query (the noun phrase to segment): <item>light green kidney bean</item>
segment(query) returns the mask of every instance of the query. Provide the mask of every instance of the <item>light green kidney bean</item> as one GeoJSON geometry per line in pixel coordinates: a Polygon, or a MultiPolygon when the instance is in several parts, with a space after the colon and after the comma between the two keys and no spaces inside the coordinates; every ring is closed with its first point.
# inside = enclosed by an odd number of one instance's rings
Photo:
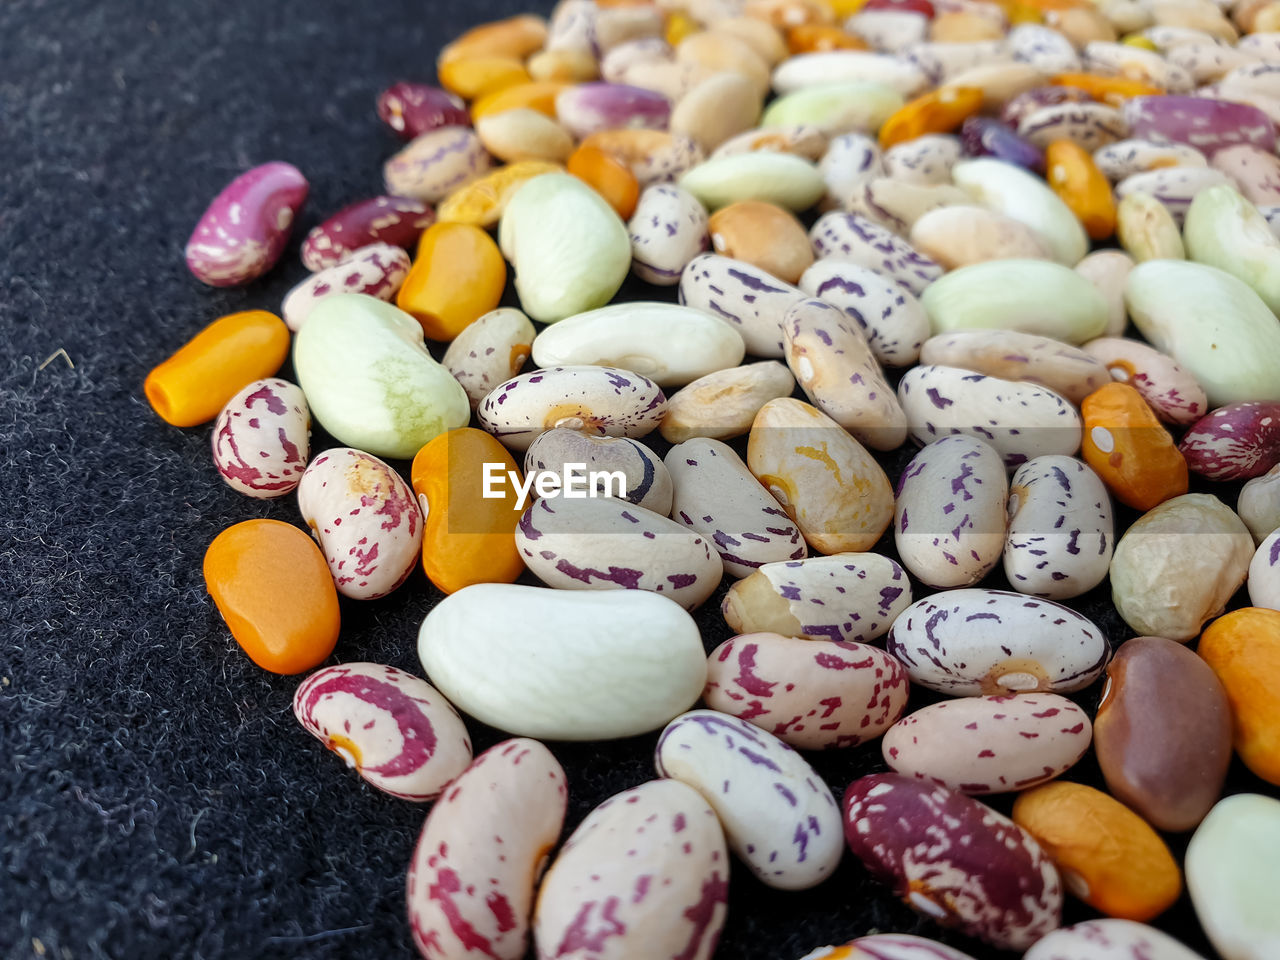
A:
{"type": "Polygon", "coordinates": [[[771,103],[762,116],[759,126],[768,127],[802,124],[817,126],[831,136],[851,132],[874,132],[905,102],[901,94],[889,86],[874,82],[863,81],[824,84],[806,87],[779,97],[771,103]]]}
{"type": "Polygon", "coordinates": [[[1191,259],[1226,271],[1251,287],[1273,312],[1280,312],[1280,240],[1272,231],[1265,217],[1231,186],[1221,185],[1203,191],[1196,196],[1188,210],[1184,231],[1184,243],[1191,259]]]}
{"type": "Polygon", "coordinates": [[[794,211],[801,211],[815,204],[825,191],[825,183],[815,166],[802,158],[785,153],[760,151],[714,158],[695,167],[680,178],[679,185],[693,195],[711,211],[739,201],[754,200],[769,202],[794,211]]]}
{"type": "Polygon", "coordinates": [[[467,395],[457,380],[428,354],[419,323],[412,316],[373,297],[359,294],[336,294],[319,302],[295,340],[293,356],[297,379],[318,422],[341,443],[380,457],[408,459],[438,434],[466,424],[471,414],[467,395]]]}

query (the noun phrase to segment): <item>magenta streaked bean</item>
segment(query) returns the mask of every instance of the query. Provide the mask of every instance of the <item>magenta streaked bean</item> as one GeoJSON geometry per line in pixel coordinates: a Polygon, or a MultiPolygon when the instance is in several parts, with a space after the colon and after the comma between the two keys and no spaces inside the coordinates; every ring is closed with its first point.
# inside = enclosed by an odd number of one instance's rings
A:
{"type": "Polygon", "coordinates": [[[550,751],[536,740],[520,738],[500,742],[481,755],[447,787],[423,824],[406,877],[406,901],[411,932],[420,954],[433,960],[458,960],[480,954],[493,960],[518,960],[525,956],[536,886],[549,853],[559,838],[568,803],[565,773],[550,751]]]}
{"type": "Polygon", "coordinates": [[[389,194],[435,204],[453,191],[487,172],[490,166],[490,158],[478,136],[470,127],[450,126],[436,129],[418,136],[384,164],[383,170],[385,187],[389,194]]]}
{"type": "Polygon", "coordinates": [[[1164,933],[1146,925],[1123,919],[1098,919],[1086,921],[1054,931],[1033,945],[1024,956],[1024,960],[1205,960],[1201,957],[1164,933]]]}
{"type": "Polygon", "coordinates": [[[632,248],[632,270],[641,279],[656,285],[669,286],[679,283],[684,269],[692,259],[707,249],[709,245],[707,212],[700,202],[689,192],[673,184],[651,184],[642,192],[628,227],[632,248]]]}
{"type": "Polygon", "coordinates": [[[698,255],[689,261],[681,275],[679,287],[679,302],[718,316],[732,324],[742,337],[749,355],[768,358],[784,357],[782,316],[792,305],[806,298],[803,291],[776,278],[754,265],[716,254],[698,255]]]}
{"type": "Polygon", "coordinates": [[[661,733],[655,752],[655,765],[659,776],[678,780],[697,790],[715,811],[721,822],[729,845],[761,882],[776,889],[797,890],[815,886],[833,873],[843,853],[840,810],[828,787],[810,765],[788,744],[746,721],[712,710],[695,710],[673,719],[661,733]]]}
{"type": "Polygon", "coordinates": [[[941,786],[928,786],[903,775],[890,773],[867,775],[851,783],[844,795],[845,837],[850,848],[872,874],[916,911],[1003,949],[1024,950],[1060,924],[1063,897],[1061,883],[1054,865],[1030,834],[984,804],[941,786]]]}
{"type": "Polygon", "coordinates": [[[330,666],[314,672],[298,687],[293,700],[294,713],[302,727],[340,756],[371,786],[397,797],[417,802],[430,801],[471,763],[472,749],[464,724],[447,700],[425,680],[390,666],[361,662],[330,666]]]}
{"type": "Polygon", "coordinates": [[[754,633],[737,636],[718,646],[708,658],[708,683],[703,697],[708,707],[758,726],[797,749],[830,749],[856,746],[880,735],[901,717],[906,708],[910,684],[904,667],[881,649],[865,644],[785,637],[771,633],[754,633]]]}
{"type": "Polygon", "coordinates": [[[435,222],[435,212],[423,202],[405,197],[379,196],[351,204],[312,229],[302,245],[302,260],[305,267],[313,273],[338,264],[357,250],[380,243],[403,248],[411,246],[425,229],[435,222]]]}
{"type": "Polygon", "coordinates": [[[1157,415],[1166,422],[1177,424],[1189,424],[1204,415],[1208,408],[1206,393],[1191,373],[1175,362],[1172,358],[1141,341],[1119,337],[1096,338],[1084,344],[1083,349],[1105,365],[1113,379],[1133,386],[1157,415]]]}
{"type": "Polygon", "coordinates": [[[422,83],[400,82],[393,85],[379,94],[376,104],[377,116],[403,140],[411,140],[424,133],[446,126],[471,126],[471,120],[465,103],[455,96],[437,87],[422,83]]]}
{"type": "Polygon", "coordinates": [[[633,128],[666,130],[671,112],[671,101],[664,95],[639,87],[601,82],[575,85],[561,92],[556,99],[556,112],[558,121],[576,137],[582,138],[598,131],[633,128]]]}
{"type": "Polygon", "coordinates": [[[965,156],[976,157],[989,157],[1019,166],[1041,174],[1045,168],[1044,151],[1021,136],[1010,126],[992,118],[986,117],[970,117],[962,124],[960,135],[965,156]]]}
{"type": "Polygon", "coordinates": [[[928,284],[942,275],[942,267],[913,248],[910,244],[887,229],[855,213],[831,212],[821,216],[811,229],[809,236],[817,257],[852,262],[873,270],[894,280],[912,294],[918,296],[928,284]]]}
{"type": "Polygon", "coordinates": [[[1164,95],[1134,97],[1125,102],[1123,112],[1133,137],[1159,140],[1163,139],[1189,144],[1211,157],[1218,149],[1242,143],[1254,143],[1268,150],[1274,147],[1276,139],[1276,126],[1261,110],[1246,104],[1187,96],[1164,95]]]}
{"type": "Polygon", "coordinates": [[[234,489],[251,497],[265,499],[283,496],[296,488],[306,467],[309,450],[310,416],[303,390],[292,383],[275,377],[251,382],[234,396],[219,414],[212,433],[212,453],[215,466],[225,482],[234,489]]]}
{"type": "Polygon", "coordinates": [[[295,332],[301,328],[315,305],[326,296],[338,293],[364,294],[390,303],[410,270],[411,262],[407,253],[399,247],[379,242],[357,250],[341,262],[313,274],[293,288],[285,297],[281,309],[281,315],[291,330],[295,332]]]}
{"type": "Polygon", "coordinates": [[[1057,777],[1076,764],[1089,748],[1093,730],[1088,715],[1068,698],[1048,693],[1025,693],[1014,696],[968,697],[931,704],[903,718],[886,732],[881,742],[885,762],[896,772],[970,795],[984,795],[1024,790],[1057,777]]]}
{"type": "Polygon", "coordinates": [[[285,247],[294,221],[308,196],[309,184],[301,172],[289,163],[271,162],[253,168],[238,176],[217,195],[200,218],[185,248],[187,268],[203,283],[218,287],[242,285],[262,276],[277,262],[285,247]]]}
{"type": "Polygon", "coordinates": [[[1190,470],[1213,480],[1246,480],[1265,474],[1280,462],[1280,403],[1256,402],[1242,402],[1221,407],[1206,415],[1190,426],[1178,447],[1190,470]]]}
{"type": "Polygon", "coordinates": [[[848,261],[825,257],[811,265],[799,279],[800,290],[838,308],[857,325],[878,362],[886,366],[904,367],[916,363],[923,342],[930,330],[928,315],[916,297],[899,284],[870,268],[848,261]]]}

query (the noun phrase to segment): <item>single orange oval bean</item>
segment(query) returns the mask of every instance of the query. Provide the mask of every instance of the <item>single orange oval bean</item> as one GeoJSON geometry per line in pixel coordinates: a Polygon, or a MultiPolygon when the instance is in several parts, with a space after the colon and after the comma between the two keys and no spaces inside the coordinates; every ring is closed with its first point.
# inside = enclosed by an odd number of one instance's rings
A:
{"type": "Polygon", "coordinates": [[[1080,784],[1058,780],[1020,793],[1013,807],[1012,819],[1035,838],[1058,867],[1067,889],[1086,903],[1108,916],[1143,922],[1161,913],[1176,901],[1181,891],[1181,874],[1177,863],[1161,837],[1137,814],[1105,792],[1080,784]]]}
{"type": "Polygon", "coordinates": [[[525,108],[536,110],[554,119],[556,118],[555,100],[558,94],[570,85],[552,81],[534,81],[506,87],[479,98],[471,105],[471,114],[473,121],[485,116],[513,109],[525,108]]]}
{"type": "Polygon", "coordinates": [[[1135,388],[1123,383],[1110,383],[1085,397],[1081,407],[1084,423],[1082,447],[1083,458],[1098,474],[1117,499],[1129,506],[1146,511],[1169,499],[1186,493],[1188,489],[1188,470],[1185,460],[1169,434],[1135,388]]]}
{"type": "Polygon", "coordinates": [[[1272,784],[1280,785],[1280,611],[1248,606],[1231,612],[1212,622],[1201,636],[1197,651],[1212,669],[1226,691],[1233,718],[1235,748],[1241,760],[1254,774],[1272,784]]]}
{"type": "Polygon", "coordinates": [[[256,519],[238,523],[221,532],[210,544],[204,556],[203,571],[206,587],[233,636],[255,664],[271,672],[288,675],[303,672],[320,664],[333,652],[339,632],[340,616],[336,589],[324,557],[314,541],[299,528],[276,520],[256,519]]]}
{"type": "Polygon", "coordinates": [[[531,78],[522,61],[513,58],[498,56],[478,56],[452,60],[441,64],[438,70],[440,85],[449,91],[467,100],[471,100],[518,84],[530,82],[531,78]]]}
{"type": "Polygon", "coordinates": [[[567,161],[567,171],[591,186],[607,202],[624,221],[629,219],[634,212],[639,196],[639,182],[627,164],[600,148],[584,144],[578,147],[567,161]]]}
{"type": "Polygon", "coordinates": [[[525,568],[516,548],[514,533],[522,512],[517,506],[517,495],[509,479],[512,473],[521,484],[524,477],[508,451],[491,434],[467,426],[444,433],[425,445],[414,458],[410,477],[425,519],[423,535],[423,567],[428,579],[447,594],[474,583],[513,583],[525,568]],[[497,465],[496,474],[501,481],[486,480],[486,464],[497,465]],[[502,494],[498,497],[485,498],[486,489],[502,494]]]}
{"type": "Polygon", "coordinates": [[[233,396],[252,381],[273,376],[282,365],[289,349],[289,331],[283,320],[267,311],[253,310],[226,315],[208,325],[176,352],[149,373],[144,383],[144,392],[151,406],[166,422],[179,427],[197,426],[214,419],[233,396]]]}
{"type": "Polygon", "coordinates": [[[1163,95],[1166,91],[1162,88],[1146,82],[1123,76],[1108,76],[1086,73],[1063,73],[1053,77],[1049,80],[1050,85],[1071,87],[1082,90],[1095,100],[1114,106],[1121,106],[1125,100],[1137,96],[1163,95]]]}
{"type": "Polygon", "coordinates": [[[442,341],[451,340],[478,318],[496,307],[502,295],[506,279],[506,264],[495,242],[485,231],[473,225],[460,223],[437,223],[422,233],[413,265],[397,295],[396,305],[419,321],[427,338],[442,341]]]}
{"type": "Polygon", "coordinates": [[[944,133],[957,129],[967,118],[981,110],[985,94],[979,87],[944,87],[916,98],[905,105],[887,119],[879,131],[879,142],[882,149],[932,133],[944,133]]]}
{"type": "Polygon", "coordinates": [[[869,50],[868,46],[861,38],[851,34],[836,26],[819,24],[806,24],[794,27],[787,31],[786,41],[789,52],[793,55],[811,52],[821,52],[844,49],[851,50],[869,50]]]}
{"type": "Polygon", "coordinates": [[[1110,182],[1094,162],[1090,153],[1073,141],[1064,139],[1051,142],[1045,153],[1046,178],[1050,186],[1079,219],[1092,239],[1101,241],[1111,236],[1116,229],[1117,208],[1110,182]]]}
{"type": "Polygon", "coordinates": [[[532,14],[522,14],[505,19],[482,24],[472,28],[444,47],[438,58],[438,64],[445,64],[456,60],[479,56],[503,56],[523,60],[543,47],[547,38],[547,24],[543,18],[532,14]]]}
{"type": "Polygon", "coordinates": [[[720,209],[709,218],[708,229],[715,253],[754,265],[788,284],[797,284],[801,276],[814,260],[813,250],[804,227],[791,212],[768,202],[749,200],[734,203],[720,209]]]}

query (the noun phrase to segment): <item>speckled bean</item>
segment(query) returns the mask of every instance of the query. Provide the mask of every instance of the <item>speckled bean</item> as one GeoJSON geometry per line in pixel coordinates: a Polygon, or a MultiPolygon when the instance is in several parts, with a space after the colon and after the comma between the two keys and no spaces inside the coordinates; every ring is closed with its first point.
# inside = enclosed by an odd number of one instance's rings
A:
{"type": "Polygon", "coordinates": [[[1093,159],[1099,170],[1113,182],[1118,182],[1136,174],[1172,166],[1205,168],[1209,164],[1203,153],[1188,144],[1140,139],[1123,139],[1102,146],[1094,152],[1093,159]]]}
{"type": "Polygon", "coordinates": [[[620,471],[626,479],[621,499],[665,516],[671,513],[673,490],[672,478],[660,457],[647,447],[635,440],[623,437],[595,436],[564,428],[555,428],[540,435],[531,444],[525,454],[524,469],[526,478],[547,470],[563,477],[566,464],[583,464],[587,473],[620,471]]]}
{"type": "Polygon", "coordinates": [[[1211,187],[1230,183],[1228,176],[1216,169],[1196,167],[1166,167],[1143,173],[1133,174],[1115,185],[1115,196],[1121,200],[1133,193],[1145,193],[1151,195],[1169,210],[1177,224],[1181,225],[1194,198],[1202,191],[1211,187]]]}
{"type": "Polygon", "coordinates": [[[1052,932],[1032,946],[1024,956],[1024,960],[1140,960],[1205,960],[1200,956],[1164,933],[1146,925],[1122,919],[1098,919],[1086,921],[1052,932]]]}
{"type": "Polygon", "coordinates": [[[379,94],[376,104],[377,114],[402,140],[410,140],[421,134],[445,126],[465,126],[471,123],[465,103],[459,98],[439,88],[419,83],[399,82],[379,94]]]}
{"type": "Polygon", "coordinates": [[[942,275],[942,267],[887,229],[855,213],[832,212],[820,217],[809,232],[817,257],[851,262],[866,267],[892,279],[914,295],[920,295],[928,285],[942,275]]]}
{"type": "Polygon", "coordinates": [[[1007,47],[1015,60],[1035,66],[1047,75],[1077,71],[1080,67],[1080,60],[1075,48],[1067,37],[1058,31],[1038,23],[1019,23],[1010,30],[1006,38],[1007,47]]]}
{"type": "Polygon", "coordinates": [[[1237,504],[1237,512],[1250,530],[1256,542],[1261,542],[1273,531],[1280,528],[1280,465],[1262,476],[1247,481],[1241,489],[1237,504]]]}
{"type": "Polygon", "coordinates": [[[466,391],[473,409],[499,384],[519,374],[530,354],[535,333],[533,325],[521,311],[513,308],[500,308],[483,315],[465,328],[450,344],[442,359],[442,363],[466,391]]]}
{"type": "Polygon", "coordinates": [[[679,443],[697,436],[725,440],[747,433],[761,407],[770,400],[791,395],[795,387],[794,377],[786,367],[776,361],[762,361],[711,373],[693,382],[671,396],[660,426],[662,437],[672,443],[679,443]]]}
{"type": "Polygon", "coordinates": [[[409,272],[411,264],[408,254],[398,247],[379,242],[356,250],[341,262],[321,270],[292,288],[282,302],[281,315],[292,332],[299,330],[318,301],[334,293],[355,293],[368,295],[387,302],[392,300],[409,272]]]}
{"type": "Polygon", "coordinates": [[[315,272],[337,265],[359,249],[376,244],[385,244],[403,248],[414,244],[422,232],[436,221],[435,214],[425,203],[405,197],[379,196],[349,205],[312,229],[303,242],[301,255],[303,264],[308,270],[315,272]]]}
{"type": "Polygon", "coordinates": [[[1128,128],[1121,111],[1104,104],[1090,102],[1086,103],[1063,103],[1044,107],[1026,115],[1021,121],[1017,130],[1018,134],[1043,150],[1056,140],[1067,139],[1091,152],[1128,136],[1128,128]]]}
{"type": "Polygon", "coordinates": [[[487,172],[490,166],[489,156],[475,132],[468,127],[444,127],[418,136],[384,165],[384,180],[388,194],[434,203],[442,200],[452,191],[487,172]]]}
{"type": "Polygon", "coordinates": [[[929,134],[894,146],[885,153],[883,159],[886,175],[899,182],[927,185],[950,184],[950,169],[961,156],[961,145],[957,136],[942,134],[929,134]]]}
{"type": "Polygon", "coordinates": [[[670,286],[679,282],[685,266],[708,247],[707,212],[693,195],[673,184],[655,184],[644,188],[628,226],[632,249],[632,270],[641,279],[657,285],[670,286]]]}
{"type": "Polygon", "coordinates": [[[1280,463],[1280,403],[1235,403],[1216,409],[1191,425],[1178,446],[1191,471],[1214,480],[1245,480],[1263,475],[1280,463]]]}
{"type": "Polygon", "coordinates": [[[305,396],[298,386],[276,377],[254,381],[235,394],[219,414],[212,433],[212,450],[214,465],[225,482],[234,489],[250,497],[268,499],[286,495],[297,487],[307,463],[309,452],[310,418],[305,396]]]}
{"type": "Polygon", "coordinates": [[[871,268],[840,259],[827,258],[816,261],[800,278],[799,285],[803,291],[838,308],[855,323],[877,361],[887,366],[908,366],[916,362],[921,345],[929,332],[929,319],[919,301],[904,287],[871,268]]]}
{"type": "Polygon", "coordinates": [[[784,356],[782,326],[782,316],[793,304],[804,299],[804,292],[743,261],[708,253],[692,258],[682,272],[679,287],[680,303],[722,318],[734,326],[743,339],[748,355],[777,359],[784,356]]]}
{"type": "Polygon", "coordinates": [[[817,167],[827,188],[822,203],[823,209],[845,209],[868,181],[885,173],[882,154],[878,145],[874,139],[861,133],[846,133],[832,138],[817,167]]]}
{"type": "Polygon", "coordinates": [[[958,367],[1013,381],[1039,383],[1076,404],[1112,379],[1103,364],[1081,349],[1051,338],[1009,330],[962,330],[929,338],[922,347],[920,357],[922,363],[958,367]]]}

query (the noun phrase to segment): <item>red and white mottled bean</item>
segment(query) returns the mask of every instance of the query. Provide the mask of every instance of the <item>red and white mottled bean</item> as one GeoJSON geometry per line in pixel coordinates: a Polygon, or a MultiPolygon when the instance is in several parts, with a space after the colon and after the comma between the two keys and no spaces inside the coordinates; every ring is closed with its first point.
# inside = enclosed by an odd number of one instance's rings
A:
{"type": "Polygon", "coordinates": [[[708,658],[708,683],[703,695],[707,706],[758,726],[797,749],[825,749],[857,746],[880,735],[901,717],[907,705],[909,682],[904,666],[881,649],[865,644],[785,637],[772,633],[754,633],[737,636],[718,646],[708,658]]]}
{"type": "Polygon", "coordinates": [[[560,496],[540,499],[526,508],[514,535],[517,548],[528,569],[551,587],[574,590],[646,590],[666,596],[688,609],[696,608],[718,587],[723,574],[723,565],[715,547],[705,537],[666,517],[616,498],[568,498],[560,496]]]}
{"type": "Polygon", "coordinates": [[[1204,168],[1208,166],[1208,161],[1203,153],[1194,147],[1182,143],[1130,138],[1109,143],[1094,151],[1093,160],[1098,169],[1114,183],[1137,174],[1171,166],[1204,168]]]}
{"type": "Polygon", "coordinates": [[[916,250],[905,240],[883,227],[855,213],[831,212],[820,217],[810,230],[810,239],[817,257],[852,262],[871,269],[897,282],[917,297],[928,284],[942,275],[942,267],[916,250]]]}
{"type": "Polygon", "coordinates": [[[1013,330],[987,330],[975,329],[945,333],[928,339],[921,348],[920,359],[923,364],[957,367],[1007,380],[1039,383],[1076,404],[1112,379],[1103,364],[1082,349],[1052,338],[1013,330]]]}
{"type": "Polygon", "coordinates": [[[1007,579],[1017,592],[1057,600],[1079,596],[1098,585],[1107,576],[1115,539],[1111,500],[1103,482],[1089,466],[1073,457],[1047,456],[1030,460],[1014,473],[1010,486],[1008,535],[1004,545],[1003,566],[1007,579]]]}
{"type": "Polygon", "coordinates": [[[765,565],[729,590],[721,608],[730,627],[739,633],[774,632],[786,636],[837,641],[870,642],[887,633],[896,618],[912,602],[912,592],[906,573],[897,562],[877,553],[840,553],[765,565]]]}
{"type": "Polygon", "coordinates": [[[1276,466],[1262,476],[1247,481],[1241,489],[1237,503],[1237,512],[1251,532],[1255,541],[1259,543],[1273,531],[1280,528],[1280,466],[1276,466]]]}
{"type": "Polygon", "coordinates": [[[1243,480],[1261,476],[1280,463],[1280,402],[1241,402],[1221,407],[1207,414],[1189,427],[1178,447],[1190,470],[1212,480],[1243,480]]]}
{"type": "Polygon", "coordinates": [[[1109,918],[1084,921],[1052,932],[1032,946],[1024,956],[1024,960],[1205,960],[1200,956],[1166,934],[1146,925],[1127,920],[1109,918]]]}
{"type": "Polygon", "coordinates": [[[900,476],[896,496],[894,535],[897,552],[904,566],[926,584],[936,588],[967,587],[980,581],[999,562],[1005,542],[1008,489],[1007,473],[999,453],[985,442],[966,436],[946,436],[928,444],[912,459],[900,476]]]}
{"type": "Polygon", "coordinates": [[[1266,149],[1273,148],[1276,137],[1276,127],[1264,112],[1249,104],[1188,96],[1136,96],[1124,102],[1123,113],[1133,136],[1146,139],[1174,141],[1189,144],[1211,157],[1217,150],[1240,143],[1254,143],[1266,149]]]}
{"type": "Polygon", "coordinates": [[[1280,158],[1274,153],[1254,144],[1243,144],[1219,150],[1213,157],[1212,166],[1228,176],[1246,199],[1259,206],[1280,204],[1280,158]]]}
{"type": "Polygon", "coordinates": [[[279,161],[256,166],[238,176],[219,192],[198,221],[185,248],[185,260],[190,271],[203,283],[218,287],[242,285],[262,276],[277,262],[287,243],[293,223],[309,193],[309,182],[295,166],[279,161]]]}
{"type": "Polygon", "coordinates": [[[468,126],[471,122],[465,103],[456,96],[436,87],[421,83],[399,82],[380,93],[376,103],[377,114],[402,140],[411,140],[419,135],[444,126],[468,126]]]}
{"type": "Polygon", "coordinates": [[[1083,689],[1100,677],[1111,655],[1105,634],[1086,617],[1058,603],[1013,592],[972,588],[941,592],[912,604],[895,620],[886,644],[887,651],[904,663],[913,682],[949,696],[973,696],[1022,693],[1034,691],[1068,693],[1083,689]]]}
{"type": "Polygon", "coordinates": [[[685,960],[710,960],[725,922],[730,870],[724,836],[715,812],[695,790],[676,780],[655,780],[611,797],[592,811],[567,841],[542,882],[533,919],[538,960],[627,960],[641,956],[681,957],[685,960]]]}
{"type": "Polygon", "coordinates": [[[928,315],[915,296],[900,284],[871,268],[835,258],[816,260],[800,277],[799,286],[804,292],[837,307],[855,322],[880,364],[897,367],[910,366],[917,361],[922,344],[929,335],[930,325],[928,315]]]}
{"type": "Polygon", "coordinates": [[[565,428],[556,428],[542,434],[529,446],[524,458],[525,478],[547,470],[563,477],[566,464],[584,464],[587,472],[622,472],[626,481],[621,499],[664,516],[671,514],[673,491],[672,477],[660,457],[645,445],[631,438],[593,436],[565,428]]]}
{"type": "Polygon", "coordinates": [[[276,377],[251,382],[231,398],[218,416],[212,435],[212,453],[215,467],[229,486],[251,497],[269,499],[289,494],[297,487],[307,463],[309,448],[310,418],[305,396],[298,386],[276,377]]]}
{"type": "Polygon", "coordinates": [[[765,358],[780,358],[784,355],[781,317],[791,305],[804,299],[804,292],[751,264],[708,252],[695,257],[684,267],[679,284],[679,302],[715,315],[731,323],[742,337],[748,354],[765,358]]]}
{"type": "Polygon", "coordinates": [[[432,203],[441,201],[453,191],[487,172],[490,166],[490,158],[478,136],[470,127],[452,126],[440,128],[418,136],[385,163],[383,170],[385,186],[389,194],[432,203]]]}
{"type": "Polygon", "coordinates": [[[424,960],[470,960],[479,956],[494,960],[520,960],[525,956],[537,882],[562,829],[567,803],[565,772],[549,750],[536,740],[520,738],[500,742],[479,757],[446,788],[421,828],[406,880],[407,911],[414,943],[424,960]]]}
{"type": "Polygon", "coordinates": [[[674,719],[661,733],[655,752],[655,766],[660,776],[678,780],[696,789],[717,813],[730,847],[762,883],[777,889],[796,890],[813,887],[831,875],[843,854],[840,809],[825,782],[790,745],[746,721],[712,710],[695,710],[674,719]]]}
{"type": "Polygon", "coordinates": [[[1022,119],[1017,129],[1019,135],[1043,150],[1053,141],[1067,139],[1090,152],[1128,136],[1128,128],[1121,111],[1100,103],[1063,103],[1046,106],[1028,114],[1022,119]]]}
{"type": "Polygon", "coordinates": [[[602,82],[580,83],[567,88],[556,97],[556,118],[571,134],[580,139],[598,131],[633,128],[666,130],[671,112],[671,102],[666,96],[640,87],[602,82]]]}
{"type": "Polygon", "coordinates": [[[657,428],[666,410],[666,399],[661,389],[648,378],[630,372],[599,366],[572,366],[540,370],[514,377],[491,390],[477,406],[477,415],[481,426],[511,448],[523,452],[541,432],[560,426],[599,436],[643,437],[657,428]]]}
{"type": "Polygon", "coordinates": [[[700,202],[689,192],[673,184],[651,184],[642,192],[628,227],[632,248],[632,270],[641,279],[656,285],[669,286],[679,283],[686,265],[709,246],[707,212],[700,202]]]}
{"type": "Polygon", "coordinates": [[[1133,193],[1146,193],[1152,196],[1166,207],[1178,225],[1182,226],[1187,211],[1197,194],[1210,187],[1231,183],[1227,175],[1216,169],[1195,167],[1167,167],[1129,176],[1115,185],[1115,195],[1119,200],[1133,193]]]}
{"type": "Polygon", "coordinates": [[[812,404],[846,429],[863,444],[874,449],[891,450],[898,448],[906,438],[906,418],[861,329],[843,311],[824,300],[813,298],[794,304],[783,317],[784,345],[786,360],[798,383],[812,404]]]}
{"type": "Polygon", "coordinates": [[[1002,949],[1023,950],[1060,925],[1063,894],[1056,868],[1032,836],[1005,817],[969,797],[940,786],[927,786],[901,774],[867,775],[851,783],[844,796],[845,834],[849,847],[875,877],[885,883],[913,909],[1002,949]]]}
{"type": "Polygon", "coordinates": [[[1070,700],[1052,693],[1025,693],[1014,696],[968,697],[934,703],[906,716],[886,732],[881,742],[884,759],[894,771],[971,795],[981,795],[1024,790],[1057,777],[1077,763],[1089,749],[1093,730],[1088,715],[1070,700]]]}
{"type": "Polygon", "coordinates": [[[899,382],[899,400],[907,416],[910,435],[921,445],[950,434],[965,434],[986,441],[1002,455],[1007,466],[1014,467],[1033,458],[1048,454],[1072,455],[1079,449],[1083,425],[1078,411],[1061,395],[1035,384],[1009,381],[949,366],[923,365],[911,369],[899,382]]]}
{"type": "Polygon", "coordinates": [[[293,712],[301,725],[358,772],[371,786],[396,797],[417,802],[433,800],[449,782],[471,764],[472,746],[464,724],[447,700],[425,680],[395,668],[375,663],[360,662],[335,665],[314,672],[298,687],[293,700],[293,712]]]}
{"type": "Polygon", "coordinates": [[[807,547],[799,529],[758,481],[733,449],[717,439],[695,438],[673,446],[666,456],[663,470],[674,490],[669,512],[675,521],[708,538],[720,555],[726,572],[735,577],[746,577],[767,562],[803,559],[807,554],[807,547]]]}
{"type": "Polygon", "coordinates": [[[339,264],[359,249],[377,244],[384,244],[404,248],[414,244],[421,233],[435,222],[435,214],[425,203],[407,197],[379,196],[351,204],[312,229],[302,245],[302,262],[307,269],[314,272],[339,264]]]}
{"type": "Polygon", "coordinates": [[[380,242],[356,250],[340,263],[325,268],[299,283],[286,295],[282,304],[281,315],[290,329],[296,332],[302,327],[314,306],[325,297],[335,293],[355,293],[368,295],[387,302],[392,300],[410,270],[411,262],[407,253],[399,247],[380,242]]]}
{"type": "Polygon", "coordinates": [[[325,451],[309,464],[298,486],[298,503],[301,514],[320,546],[340,594],[356,599],[373,599],[387,595],[403,583],[417,563],[422,537],[422,516],[413,492],[400,475],[380,459],[362,451],[341,447],[325,451]]]}
{"type": "Polygon", "coordinates": [[[1208,401],[1204,391],[1192,374],[1167,355],[1142,341],[1119,337],[1102,337],[1087,342],[1082,349],[1106,366],[1114,380],[1133,386],[1157,415],[1166,422],[1177,424],[1189,424],[1202,417],[1208,408],[1208,401]]]}
{"type": "Polygon", "coordinates": [[[1259,546],[1250,564],[1247,585],[1251,606],[1280,610],[1280,530],[1276,530],[1267,536],[1259,546]]]}
{"type": "Polygon", "coordinates": [[[860,133],[846,133],[832,138],[818,165],[818,169],[826,185],[826,193],[821,205],[823,209],[844,209],[871,179],[886,175],[881,150],[874,139],[860,133]]]}
{"type": "Polygon", "coordinates": [[[894,146],[884,153],[883,161],[886,175],[898,182],[915,184],[924,186],[950,184],[950,168],[961,158],[961,145],[958,137],[945,134],[928,134],[894,146]]]}
{"type": "Polygon", "coordinates": [[[466,391],[473,409],[498,385],[519,374],[531,352],[535,329],[526,315],[516,308],[499,308],[485,314],[469,325],[451,342],[442,359],[442,363],[466,391]]]}

